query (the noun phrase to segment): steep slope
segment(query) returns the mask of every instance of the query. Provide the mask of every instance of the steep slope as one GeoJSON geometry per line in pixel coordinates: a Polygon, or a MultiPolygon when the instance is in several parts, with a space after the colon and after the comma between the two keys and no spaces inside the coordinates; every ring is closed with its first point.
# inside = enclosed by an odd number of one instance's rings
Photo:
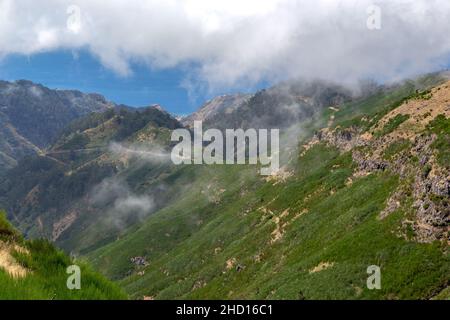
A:
{"type": "Polygon", "coordinates": [[[177,199],[145,220],[140,226],[130,229],[119,239],[89,254],[90,260],[109,277],[117,280],[135,298],[151,297],[156,299],[179,298],[209,298],[370,299],[410,299],[445,298],[448,293],[450,258],[448,250],[448,211],[449,205],[448,145],[450,136],[446,98],[450,93],[449,83],[439,86],[443,79],[435,75],[389,88],[381,88],[370,95],[347,103],[335,103],[314,120],[301,122],[300,149],[293,153],[289,163],[276,175],[266,178],[256,175],[256,168],[248,166],[200,166],[184,167],[176,177],[190,176],[189,185],[177,199]],[[366,288],[367,268],[372,265],[380,266],[382,274],[382,289],[370,290],[366,288]],[[419,109],[412,116],[411,108],[419,109]],[[422,91],[431,87],[437,87],[430,91],[422,91]]]}
{"type": "Polygon", "coordinates": [[[0,212],[0,300],[7,299],[44,299],[48,300],[89,299],[126,299],[126,295],[115,285],[91,270],[89,266],[79,261],[73,261],[63,253],[54,248],[49,242],[40,240],[24,241],[18,233],[4,218],[4,214],[0,212]],[[67,267],[76,264],[81,268],[81,290],[69,290],[66,285],[68,276],[66,272],[67,267]]]}
{"type": "Polygon", "coordinates": [[[309,82],[308,81],[289,81],[273,87],[259,91],[239,105],[233,108],[226,109],[226,112],[212,113],[204,124],[205,127],[212,127],[224,130],[228,128],[282,128],[284,129],[316,116],[325,108],[352,100],[352,95],[350,91],[335,84],[319,81],[309,82]]]}
{"type": "Polygon", "coordinates": [[[214,119],[226,116],[230,114],[234,111],[238,109],[247,102],[253,96],[249,94],[236,94],[234,95],[225,95],[217,97],[206,102],[199,110],[188,116],[183,118],[181,121],[182,124],[187,127],[192,127],[194,121],[200,121],[204,122],[207,127],[209,123],[214,123],[214,119]]]}
{"type": "Polygon", "coordinates": [[[182,123],[190,128],[195,120],[201,120],[205,128],[212,127],[220,129],[235,128],[286,128],[299,122],[314,116],[325,107],[336,105],[352,99],[351,91],[337,85],[320,81],[309,82],[297,80],[299,81],[290,81],[259,91],[252,95],[248,94],[225,95],[217,97],[207,102],[196,112],[182,119],[182,123]]]}
{"type": "Polygon", "coordinates": [[[17,161],[27,155],[39,154],[43,148],[47,147],[68,124],[75,119],[88,113],[104,111],[115,106],[101,96],[96,94],[84,94],[78,91],[62,90],[52,90],[41,85],[23,80],[13,82],[0,81],[0,157],[1,171],[3,172],[17,164],[17,161]]]}
{"type": "MultiPolygon", "coordinates": [[[[172,166],[168,152],[170,132],[181,125],[159,106],[132,110],[125,106],[118,106],[103,113],[94,113],[74,121],[63,131],[54,144],[41,152],[41,156],[23,159],[15,169],[9,171],[0,185],[0,205],[6,208],[13,222],[29,237],[45,237],[51,239],[66,250],[78,253],[85,253],[113,241],[129,227],[141,222],[146,216],[176,200],[178,196],[186,192],[186,188],[180,181],[189,181],[189,174],[198,175],[197,171],[188,174],[181,168],[172,166]]],[[[274,117],[270,125],[282,127],[319,111],[342,95],[337,87],[319,83],[307,85],[290,83],[285,89],[282,85],[268,93],[261,92],[257,101],[248,106],[249,96],[221,97],[207,104],[208,114],[235,112],[244,103],[244,116],[238,119],[249,123],[256,119],[263,125],[265,121],[260,121],[262,113],[269,112],[264,118],[274,117]],[[295,106],[290,105],[299,117],[292,117],[291,113],[286,114],[286,108],[277,108],[288,101],[298,101],[295,106]],[[295,92],[302,92],[311,96],[294,97],[295,92]],[[278,103],[274,112],[269,106],[272,102],[278,103]],[[256,118],[250,111],[256,108],[256,118]],[[309,103],[297,103],[300,99],[309,103]]],[[[219,128],[233,119],[219,116],[221,123],[213,123],[219,128]]]]}
{"type": "Polygon", "coordinates": [[[0,111],[0,175],[16,165],[18,160],[28,155],[32,155],[40,153],[42,151],[39,148],[29,141],[24,137],[18,133],[14,126],[10,123],[8,117],[0,111]]]}
{"type": "Polygon", "coordinates": [[[70,124],[54,144],[40,156],[22,159],[17,166],[8,172],[0,184],[0,203],[9,213],[13,223],[21,229],[27,237],[44,237],[56,242],[65,249],[79,251],[115,238],[124,228],[140,219],[166,198],[162,190],[154,190],[151,197],[134,193],[140,185],[132,180],[133,174],[145,173],[147,183],[157,178],[166,171],[168,166],[166,157],[152,161],[138,161],[133,154],[143,148],[156,150],[163,153],[170,142],[170,131],[181,125],[168,114],[156,108],[149,108],[138,111],[130,111],[120,108],[115,110],[111,109],[103,113],[93,113],[70,124]]]}
{"type": "Polygon", "coordinates": [[[214,107],[220,112],[206,119],[206,126],[221,128],[275,127],[282,129],[282,152],[283,168],[268,179],[257,175],[258,168],[253,166],[172,166],[168,158],[170,132],[181,124],[157,107],[134,111],[124,106],[102,113],[91,114],[72,123],[40,157],[26,158],[0,182],[0,204],[7,208],[13,222],[32,237],[41,236],[51,239],[67,251],[87,255],[97,268],[120,283],[133,298],[288,298],[299,299],[322,298],[417,298],[445,297],[448,284],[448,197],[445,176],[448,172],[448,130],[446,104],[449,84],[436,87],[444,81],[440,75],[433,75],[387,88],[377,86],[358,98],[338,86],[320,83],[287,83],[258,93],[232,108],[214,107]],[[383,289],[374,291],[366,290],[367,266],[377,264],[383,271],[383,289]],[[420,111],[414,116],[407,104],[420,111]]]}

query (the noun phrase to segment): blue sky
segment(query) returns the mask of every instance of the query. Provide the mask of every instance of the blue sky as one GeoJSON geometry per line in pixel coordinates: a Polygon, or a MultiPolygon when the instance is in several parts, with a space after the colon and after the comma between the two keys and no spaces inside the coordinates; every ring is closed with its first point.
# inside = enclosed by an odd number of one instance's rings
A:
{"type": "MultiPolygon", "coordinates": [[[[10,81],[25,79],[53,88],[68,89],[77,89],[84,92],[94,92],[102,94],[108,99],[114,102],[136,107],[146,106],[158,103],[170,112],[177,114],[187,114],[194,111],[207,100],[212,98],[212,94],[196,92],[189,92],[182,86],[183,80],[188,76],[189,68],[181,67],[169,69],[153,70],[144,65],[135,64],[131,65],[132,75],[122,76],[110,69],[106,68],[94,57],[86,51],[59,50],[59,51],[29,55],[10,55],[0,61],[0,79],[10,81]]],[[[251,91],[260,88],[264,85],[262,84],[253,88],[242,88],[238,91],[251,91]]],[[[231,93],[225,90],[216,94],[231,93]]]]}
{"type": "Polygon", "coordinates": [[[84,92],[94,92],[102,94],[108,99],[117,103],[121,103],[133,106],[146,106],[157,103],[165,107],[168,111],[179,114],[191,112],[197,108],[197,104],[202,103],[206,96],[199,96],[193,99],[181,85],[186,74],[180,69],[174,69],[154,71],[144,66],[133,65],[133,74],[126,76],[121,76],[111,70],[106,68],[87,52],[58,51],[56,52],[36,54],[30,56],[20,55],[10,55],[0,63],[0,79],[11,81],[21,79],[26,79],[52,88],[77,89],[84,92]]]}
{"type": "Polygon", "coordinates": [[[360,79],[371,78],[389,82],[400,80],[447,67],[450,55],[450,23],[450,0],[406,0],[402,1],[378,0],[374,7],[373,0],[332,1],[328,0],[185,0],[181,1],[147,0],[108,1],[96,0],[15,0],[0,2],[0,79],[13,80],[22,78],[41,83],[52,88],[72,88],[102,94],[112,101],[133,106],[143,106],[159,103],[169,111],[178,114],[186,114],[195,110],[206,100],[215,95],[237,92],[251,92],[289,78],[323,79],[355,87],[360,79]],[[181,85],[187,78],[191,87],[207,90],[189,92],[181,85]]]}

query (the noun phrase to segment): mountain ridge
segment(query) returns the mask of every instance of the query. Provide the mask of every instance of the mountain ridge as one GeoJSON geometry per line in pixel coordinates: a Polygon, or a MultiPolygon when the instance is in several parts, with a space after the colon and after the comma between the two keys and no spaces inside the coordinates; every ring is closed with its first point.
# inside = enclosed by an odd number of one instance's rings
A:
{"type": "MultiPolygon", "coordinates": [[[[115,279],[135,298],[151,297],[155,299],[413,299],[448,298],[448,270],[450,263],[448,252],[448,169],[441,166],[448,157],[450,131],[445,109],[427,116],[426,125],[418,127],[411,142],[405,145],[397,135],[405,130],[410,130],[444,94],[450,94],[449,84],[438,76],[432,75],[373,93],[360,99],[323,109],[320,116],[300,124],[304,128],[298,150],[291,153],[291,161],[283,166],[278,174],[267,178],[258,177],[249,165],[241,168],[220,166],[198,168],[187,192],[161,210],[146,218],[144,222],[124,233],[120,238],[88,254],[89,260],[110,278],[115,279]],[[382,290],[368,290],[366,286],[367,268],[371,265],[380,265],[383,276],[382,290]],[[396,112],[405,115],[406,105],[421,109],[409,117],[397,117],[396,112]],[[148,263],[143,266],[133,263],[135,257],[142,257],[148,263]],[[419,163],[421,158],[427,159],[423,166],[419,163]]],[[[191,166],[185,171],[196,171],[191,166]]]]}
{"type": "Polygon", "coordinates": [[[170,163],[170,132],[183,126],[168,113],[152,107],[137,110],[124,107],[91,114],[75,120],[41,156],[23,159],[0,184],[0,203],[7,208],[11,220],[30,237],[46,237],[75,256],[84,256],[110,279],[114,279],[134,298],[171,299],[175,298],[294,299],[399,299],[447,297],[449,258],[447,249],[448,203],[446,168],[450,136],[446,104],[449,86],[439,73],[391,86],[372,87],[366,93],[356,97],[343,87],[320,83],[301,84],[294,82],[262,90],[227,110],[224,96],[203,105],[213,116],[205,118],[206,126],[219,128],[280,127],[282,168],[270,177],[258,176],[258,166],[175,166],[170,163]],[[366,267],[374,264],[383,266],[383,287],[381,291],[365,290],[366,267]]]}
{"type": "Polygon", "coordinates": [[[19,80],[14,82],[0,81],[0,122],[1,126],[0,135],[0,163],[3,164],[0,173],[4,172],[16,165],[18,160],[26,156],[40,154],[70,122],[91,112],[101,112],[113,107],[112,103],[108,102],[104,97],[98,94],[85,94],[75,90],[53,90],[41,85],[25,80],[19,80]]]}

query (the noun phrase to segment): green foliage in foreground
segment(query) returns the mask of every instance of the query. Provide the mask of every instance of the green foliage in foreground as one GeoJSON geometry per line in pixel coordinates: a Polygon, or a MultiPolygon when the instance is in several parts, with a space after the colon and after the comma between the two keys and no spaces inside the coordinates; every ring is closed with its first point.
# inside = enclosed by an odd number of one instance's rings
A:
{"type": "Polygon", "coordinates": [[[6,218],[6,213],[2,211],[0,211],[0,241],[8,241],[17,237],[18,237],[18,233],[11,224],[6,218]]]}
{"type": "Polygon", "coordinates": [[[126,295],[114,284],[105,279],[105,278],[92,270],[85,262],[73,261],[61,251],[58,250],[46,240],[41,240],[25,241],[20,238],[17,233],[6,220],[3,214],[0,214],[0,240],[4,243],[15,243],[26,249],[29,252],[12,252],[14,259],[21,265],[29,270],[28,274],[22,278],[13,278],[4,270],[0,268],[0,299],[6,300],[39,299],[52,299],[56,300],[77,299],[127,299],[126,295]],[[69,290],[66,285],[69,274],[66,273],[67,267],[74,264],[80,266],[81,270],[81,290],[69,290]]]}
{"type": "MultiPolygon", "coordinates": [[[[115,280],[135,299],[150,296],[160,299],[190,298],[195,299],[252,299],[419,299],[448,297],[450,258],[448,252],[440,243],[422,244],[410,241],[401,235],[401,225],[405,215],[401,208],[381,221],[379,214],[385,207],[387,199],[398,186],[398,177],[388,171],[363,177],[354,178],[352,155],[318,143],[301,157],[294,157],[290,167],[295,173],[286,181],[274,183],[254,174],[254,169],[247,166],[187,166],[168,173],[164,181],[184,190],[169,195],[174,198],[169,205],[127,230],[119,237],[107,238],[109,244],[87,252],[89,260],[108,277],[115,280]],[[382,290],[370,290],[366,289],[367,267],[374,264],[380,266],[382,274],[382,290]],[[145,266],[137,266],[129,260],[136,256],[144,256],[149,263],[145,266]],[[328,267],[312,272],[322,265],[328,267]]],[[[44,299],[79,299],[120,298],[124,296],[117,289],[83,265],[82,292],[69,292],[65,287],[65,268],[70,262],[68,258],[44,242],[32,242],[27,244],[32,256],[16,255],[16,259],[31,270],[32,274],[21,280],[13,280],[4,274],[0,274],[0,282],[10,295],[3,298],[15,299],[20,297],[44,299]],[[18,291],[14,283],[21,283],[20,288],[27,288],[26,292],[18,291]]],[[[354,125],[371,128],[382,115],[404,102],[417,89],[411,83],[389,93],[381,92],[364,100],[344,105],[336,115],[334,126],[354,125]]],[[[122,174],[146,188],[148,169],[122,174]]],[[[408,145],[392,145],[387,151],[387,158],[397,157],[408,145]]],[[[135,116],[121,120],[128,127],[141,126],[139,119],[135,116]]],[[[101,234],[95,224],[91,230],[93,235],[101,234]]],[[[318,123],[327,123],[330,114],[326,114],[318,123]]],[[[120,134],[128,136],[127,129],[120,134]]],[[[318,129],[311,125],[310,131],[318,129]]]]}

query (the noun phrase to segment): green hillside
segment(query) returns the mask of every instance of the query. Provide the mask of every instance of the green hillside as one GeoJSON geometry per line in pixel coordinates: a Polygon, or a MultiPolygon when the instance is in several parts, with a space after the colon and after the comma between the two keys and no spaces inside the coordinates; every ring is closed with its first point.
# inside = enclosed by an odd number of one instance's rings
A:
{"type": "Polygon", "coordinates": [[[449,209],[447,148],[450,137],[448,109],[444,103],[450,95],[449,82],[429,91],[423,91],[442,83],[441,79],[431,76],[388,89],[382,89],[366,97],[325,110],[321,118],[298,124],[302,128],[298,147],[279,174],[268,179],[257,175],[255,168],[245,166],[185,167],[173,173],[175,179],[185,176],[191,177],[185,191],[166,207],[149,217],[139,226],[131,228],[123,237],[87,255],[94,266],[119,283],[134,298],[150,297],[157,299],[191,298],[198,299],[415,299],[448,298],[450,259],[448,248],[449,209]],[[382,274],[382,290],[370,290],[366,288],[367,268],[370,264],[380,266],[382,274]],[[135,264],[132,257],[144,257],[145,263],[135,264]]]}
{"type": "Polygon", "coordinates": [[[127,297],[118,286],[110,282],[102,276],[95,272],[84,262],[71,260],[68,256],[56,248],[46,240],[39,240],[25,241],[4,217],[4,213],[0,213],[0,299],[27,300],[27,299],[50,300],[89,299],[126,299],[127,297]],[[67,267],[75,264],[81,267],[81,290],[69,290],[66,285],[68,276],[66,272],[67,267]]]}
{"type": "MultiPolygon", "coordinates": [[[[43,237],[48,238],[67,251],[82,252],[114,239],[120,234],[124,226],[129,226],[136,222],[136,217],[128,217],[120,222],[120,228],[110,221],[114,219],[114,214],[109,214],[109,210],[114,206],[114,199],[110,199],[104,203],[98,204],[91,201],[97,186],[107,179],[113,177],[125,187],[138,196],[146,190],[137,190],[144,177],[148,189],[150,182],[169,169],[168,164],[157,161],[153,163],[147,163],[127,154],[129,148],[167,148],[170,142],[170,130],[181,126],[178,122],[168,114],[155,108],[149,108],[143,110],[135,111],[123,109],[101,113],[93,113],[70,124],[52,146],[43,155],[21,159],[17,165],[6,173],[4,179],[0,180],[0,207],[6,209],[12,222],[28,237],[43,237]],[[112,142],[124,150],[113,150],[112,142]],[[135,174],[140,180],[132,179],[135,174]]],[[[161,205],[169,195],[164,193],[156,197],[161,191],[155,190],[155,205],[161,205]]]]}
{"type": "MultiPolygon", "coordinates": [[[[246,165],[214,165],[173,166],[169,159],[171,131],[181,124],[159,108],[132,110],[125,108],[90,114],[71,123],[41,157],[25,157],[0,180],[0,205],[7,209],[11,222],[31,238],[48,238],[68,253],[87,259],[94,269],[115,282],[133,299],[256,299],[414,299],[449,298],[449,188],[450,111],[447,105],[450,98],[450,83],[438,73],[388,87],[374,86],[353,97],[343,88],[321,83],[304,85],[294,82],[258,92],[230,113],[209,118],[207,126],[220,128],[230,126],[281,127],[281,170],[272,176],[260,176],[258,167],[246,165]],[[367,268],[375,264],[381,268],[381,290],[370,290],[366,288],[367,268]]],[[[13,279],[4,272],[4,282],[11,286],[20,281],[36,282],[36,297],[95,299],[86,292],[65,292],[65,268],[71,261],[45,241],[22,242],[33,259],[18,252],[12,252],[19,265],[30,272],[22,279],[13,279]],[[50,279],[37,276],[47,272],[32,260],[59,261],[50,279]]],[[[119,298],[124,296],[85,266],[83,270],[92,277],[93,286],[113,290],[100,289],[97,298],[119,298]]]]}

